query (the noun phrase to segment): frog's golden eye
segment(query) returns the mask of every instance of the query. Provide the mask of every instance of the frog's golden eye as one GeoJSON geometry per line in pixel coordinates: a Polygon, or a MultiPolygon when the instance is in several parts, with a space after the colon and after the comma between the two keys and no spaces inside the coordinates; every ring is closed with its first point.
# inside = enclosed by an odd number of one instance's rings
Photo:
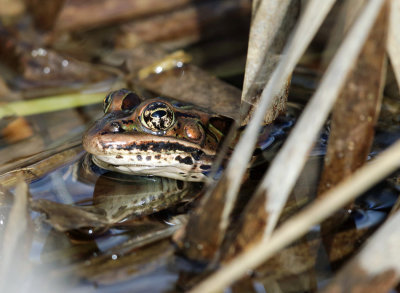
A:
{"type": "Polygon", "coordinates": [[[152,131],[156,132],[160,131],[164,131],[170,128],[175,122],[175,116],[173,110],[166,104],[162,102],[154,102],[147,105],[146,107],[142,112],[141,117],[141,121],[142,125],[152,131]]]}

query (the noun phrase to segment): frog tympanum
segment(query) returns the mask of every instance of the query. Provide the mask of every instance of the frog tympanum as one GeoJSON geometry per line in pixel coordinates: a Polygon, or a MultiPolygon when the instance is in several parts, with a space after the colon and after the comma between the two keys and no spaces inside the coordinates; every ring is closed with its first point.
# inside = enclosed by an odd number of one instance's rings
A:
{"type": "Polygon", "coordinates": [[[204,181],[210,170],[220,144],[225,134],[234,120],[227,117],[211,113],[191,105],[163,98],[155,98],[145,100],[132,91],[122,89],[110,93],[104,100],[104,109],[105,115],[92,126],[85,134],[83,140],[83,145],[86,150],[93,155],[93,162],[101,168],[130,174],[159,176],[189,181],[204,181]]]}

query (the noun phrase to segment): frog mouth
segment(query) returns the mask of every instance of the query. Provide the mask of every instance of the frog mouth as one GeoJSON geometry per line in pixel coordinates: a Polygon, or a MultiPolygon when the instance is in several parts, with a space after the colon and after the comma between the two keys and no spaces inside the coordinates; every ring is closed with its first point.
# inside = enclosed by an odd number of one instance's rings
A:
{"type": "MultiPolygon", "coordinates": [[[[201,171],[205,168],[200,169],[187,164],[168,162],[158,164],[154,162],[146,162],[146,164],[142,164],[134,162],[130,163],[122,160],[117,159],[113,156],[92,156],[92,160],[98,167],[117,172],[128,174],[166,177],[179,180],[190,181],[205,181],[207,177],[205,172],[201,171]]],[[[210,165],[207,169],[211,167],[210,165]]]]}

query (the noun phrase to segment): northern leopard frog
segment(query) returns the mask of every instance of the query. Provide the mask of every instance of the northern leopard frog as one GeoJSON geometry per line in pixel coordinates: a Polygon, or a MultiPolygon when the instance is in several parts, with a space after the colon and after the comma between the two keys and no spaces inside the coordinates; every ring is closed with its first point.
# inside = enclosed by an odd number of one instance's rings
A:
{"type": "Polygon", "coordinates": [[[124,88],[110,93],[104,100],[104,117],[97,121],[85,134],[83,140],[83,145],[86,150],[93,155],[93,161],[101,168],[130,174],[159,176],[188,181],[204,181],[215,158],[218,148],[233,120],[227,117],[207,112],[189,104],[185,104],[164,98],[157,98],[145,100],[135,93],[124,88]]]}

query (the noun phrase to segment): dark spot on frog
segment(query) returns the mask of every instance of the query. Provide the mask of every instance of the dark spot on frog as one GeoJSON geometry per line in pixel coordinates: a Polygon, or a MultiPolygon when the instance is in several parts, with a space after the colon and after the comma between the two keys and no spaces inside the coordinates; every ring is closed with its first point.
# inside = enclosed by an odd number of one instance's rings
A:
{"type": "Polygon", "coordinates": [[[184,186],[184,185],[183,181],[179,180],[177,180],[177,186],[179,190],[182,190],[184,186]]]}
{"type": "Polygon", "coordinates": [[[157,154],[159,155],[155,155],[155,159],[159,160],[161,157],[161,155],[157,154]]]}
{"type": "Polygon", "coordinates": [[[146,156],[146,160],[149,161],[151,160],[151,156],[146,156]]]}
{"type": "Polygon", "coordinates": [[[193,175],[192,174],[191,178],[196,179],[198,177],[193,175]]]}
{"type": "Polygon", "coordinates": [[[197,118],[197,119],[199,118],[198,115],[190,114],[186,112],[187,113],[180,112],[176,112],[176,116],[178,117],[189,118],[197,118]]]}
{"type": "Polygon", "coordinates": [[[118,159],[122,159],[124,157],[120,155],[116,155],[117,160],[118,159]]]}
{"type": "Polygon", "coordinates": [[[182,156],[179,156],[175,157],[175,159],[176,160],[181,163],[183,164],[192,165],[193,163],[193,159],[189,156],[188,156],[184,158],[180,157],[182,156]]]}
{"type": "Polygon", "coordinates": [[[138,162],[139,161],[143,160],[142,159],[142,156],[141,155],[137,155],[138,162]]]}
{"type": "Polygon", "coordinates": [[[121,122],[126,125],[128,124],[132,124],[133,122],[133,120],[122,120],[121,122]]]}
{"type": "Polygon", "coordinates": [[[202,165],[201,164],[200,169],[204,170],[208,170],[212,167],[209,165],[202,165]]]}
{"type": "Polygon", "coordinates": [[[192,153],[192,157],[197,161],[199,161],[202,154],[202,152],[200,151],[196,151],[192,153]]]}
{"type": "Polygon", "coordinates": [[[106,148],[110,149],[114,149],[114,145],[110,144],[107,144],[103,142],[100,142],[101,145],[103,149],[107,149],[106,148]]]}

